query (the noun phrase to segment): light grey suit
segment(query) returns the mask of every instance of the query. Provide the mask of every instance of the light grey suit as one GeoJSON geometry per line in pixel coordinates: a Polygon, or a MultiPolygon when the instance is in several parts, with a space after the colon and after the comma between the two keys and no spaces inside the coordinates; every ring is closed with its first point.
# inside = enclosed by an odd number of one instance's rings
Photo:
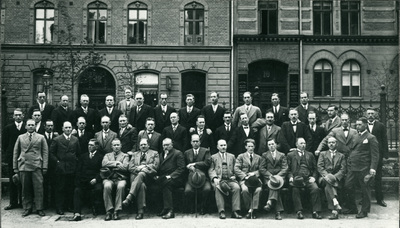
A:
{"type": "Polygon", "coordinates": [[[336,149],[345,155],[347,159],[351,151],[350,147],[351,148],[355,139],[355,138],[358,134],[356,130],[349,127],[348,130],[349,130],[347,138],[344,133],[343,127],[339,127],[331,130],[331,132],[322,140],[317,149],[319,151],[325,150],[328,149],[328,141],[329,137],[333,137],[337,140],[336,149]]]}
{"type": "Polygon", "coordinates": [[[132,107],[136,105],[136,103],[135,99],[131,98],[130,101],[129,106],[126,99],[121,100],[118,104],[118,109],[122,111],[128,118],[130,114],[130,112],[132,107]]]}
{"type": "Polygon", "coordinates": [[[103,131],[96,132],[94,137],[99,143],[99,152],[100,152],[104,155],[108,153],[112,152],[112,147],[111,143],[116,137],[117,139],[117,133],[113,132],[114,131],[109,130],[107,138],[104,139],[103,136],[103,131]]]}
{"type": "Polygon", "coordinates": [[[252,105],[251,104],[251,108],[247,111],[246,109],[246,105],[242,105],[235,110],[233,117],[232,125],[236,127],[241,126],[240,115],[240,113],[246,113],[248,117],[249,121],[249,125],[251,126],[258,118],[262,118],[262,114],[260,108],[256,106],[252,105]]]}

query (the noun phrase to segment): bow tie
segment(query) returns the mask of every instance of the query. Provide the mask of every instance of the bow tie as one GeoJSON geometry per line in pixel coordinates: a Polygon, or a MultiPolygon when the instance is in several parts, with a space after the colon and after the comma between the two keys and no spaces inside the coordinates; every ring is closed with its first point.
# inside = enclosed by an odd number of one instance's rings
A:
{"type": "Polygon", "coordinates": [[[368,125],[374,125],[374,123],[369,122],[368,125]]]}
{"type": "Polygon", "coordinates": [[[248,129],[250,127],[246,126],[243,126],[244,129],[248,129]]]}
{"type": "Polygon", "coordinates": [[[346,128],[344,128],[343,131],[350,131],[346,128]]]}
{"type": "Polygon", "coordinates": [[[148,131],[147,134],[153,134],[154,131],[148,131]]]}

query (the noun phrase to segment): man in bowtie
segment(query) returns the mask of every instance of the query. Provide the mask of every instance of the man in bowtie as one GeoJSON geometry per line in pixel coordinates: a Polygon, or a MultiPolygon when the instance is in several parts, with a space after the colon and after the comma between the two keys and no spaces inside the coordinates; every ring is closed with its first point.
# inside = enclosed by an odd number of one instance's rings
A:
{"type": "MultiPolygon", "coordinates": [[[[145,129],[139,132],[137,141],[140,142],[142,138],[143,139],[147,139],[148,141],[149,147],[151,150],[160,151],[161,145],[161,134],[158,132],[154,130],[156,125],[155,122],[154,118],[153,118],[150,117],[146,119],[145,129]]],[[[137,148],[140,149],[140,148],[141,147],[137,148]]]]}
{"type": "Polygon", "coordinates": [[[214,134],[214,142],[216,142],[221,139],[223,139],[228,142],[229,142],[230,139],[234,131],[235,127],[231,124],[232,120],[232,115],[230,111],[226,111],[223,116],[223,120],[224,124],[217,128],[214,134]]]}
{"type": "Polygon", "coordinates": [[[132,98],[132,91],[133,91],[131,87],[130,86],[126,86],[124,90],[125,98],[126,99],[121,100],[118,104],[118,109],[122,111],[122,113],[129,117],[130,113],[132,107],[136,105],[136,103],[135,99],[132,98]]]}

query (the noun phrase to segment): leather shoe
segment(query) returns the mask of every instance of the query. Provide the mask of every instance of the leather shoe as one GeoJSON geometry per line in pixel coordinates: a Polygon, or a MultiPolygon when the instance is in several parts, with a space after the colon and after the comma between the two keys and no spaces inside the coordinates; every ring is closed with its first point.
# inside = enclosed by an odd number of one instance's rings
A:
{"type": "Polygon", "coordinates": [[[330,220],[334,220],[338,219],[338,213],[336,212],[337,213],[333,212],[332,213],[328,218],[330,220]]]}
{"type": "Polygon", "coordinates": [[[111,212],[107,212],[106,214],[105,221],[110,221],[112,219],[112,215],[111,212]]]}
{"type": "Polygon", "coordinates": [[[271,210],[271,205],[267,203],[265,207],[264,205],[264,210],[268,212],[271,210]]]}
{"type": "Polygon", "coordinates": [[[112,216],[112,219],[115,220],[119,220],[120,219],[118,211],[115,211],[112,216]]]}
{"type": "Polygon", "coordinates": [[[276,220],[282,220],[282,218],[280,212],[276,212],[275,217],[276,220]]]}
{"type": "Polygon", "coordinates": [[[368,217],[368,213],[364,212],[359,212],[356,216],[356,218],[361,218],[368,217]]]}
{"type": "Polygon", "coordinates": [[[138,213],[135,218],[136,220],[140,220],[143,219],[144,216],[143,213],[138,213]]]}
{"type": "Polygon", "coordinates": [[[157,216],[163,216],[167,214],[168,212],[168,210],[164,209],[159,213],[158,212],[157,216]]]}
{"type": "Polygon", "coordinates": [[[387,205],[385,201],[383,200],[379,201],[377,201],[377,204],[383,207],[387,207],[387,205]]]}
{"type": "Polygon", "coordinates": [[[81,216],[79,215],[74,215],[72,219],[68,220],[71,221],[80,221],[81,220],[81,216]]]}
{"type": "Polygon", "coordinates": [[[56,213],[60,215],[64,215],[64,211],[59,209],[58,210],[57,208],[56,213]]]}
{"type": "Polygon", "coordinates": [[[337,205],[334,205],[335,210],[340,211],[342,210],[342,208],[339,204],[335,204],[337,205]]]}
{"type": "Polygon", "coordinates": [[[25,217],[31,214],[32,212],[32,210],[30,209],[25,209],[25,210],[22,215],[22,217],[25,217]]]}
{"type": "Polygon", "coordinates": [[[304,219],[304,217],[302,213],[302,211],[298,211],[297,214],[297,218],[300,219],[304,219]]]}
{"type": "Polygon", "coordinates": [[[125,200],[122,202],[123,206],[129,206],[131,204],[133,195],[129,193],[125,200]]]}
{"type": "Polygon", "coordinates": [[[226,216],[224,211],[221,211],[219,214],[219,218],[222,219],[226,219],[226,216]]]}
{"type": "Polygon", "coordinates": [[[168,213],[161,217],[164,219],[168,219],[176,217],[175,216],[173,211],[171,209],[168,213]]]}
{"type": "Polygon", "coordinates": [[[231,218],[241,219],[243,217],[236,212],[237,211],[233,211],[231,215],[231,218]]]}
{"type": "Polygon", "coordinates": [[[322,219],[322,216],[318,214],[320,213],[316,212],[313,212],[312,217],[315,219],[322,219]]]}
{"type": "Polygon", "coordinates": [[[7,206],[3,209],[6,210],[10,210],[18,208],[18,205],[11,205],[11,204],[7,206]]]}
{"type": "Polygon", "coordinates": [[[341,212],[344,214],[357,214],[357,210],[347,209],[345,209],[341,212]]]}
{"type": "Polygon", "coordinates": [[[37,210],[37,213],[38,215],[43,217],[44,215],[45,217],[45,214],[43,210],[37,210]]]}

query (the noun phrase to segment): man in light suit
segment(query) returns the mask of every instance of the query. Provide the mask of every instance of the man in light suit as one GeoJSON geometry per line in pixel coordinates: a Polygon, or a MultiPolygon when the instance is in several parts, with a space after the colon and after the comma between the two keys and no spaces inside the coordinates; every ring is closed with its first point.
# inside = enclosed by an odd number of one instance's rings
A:
{"type": "MultiPolygon", "coordinates": [[[[316,113],[316,117],[319,118],[319,113],[317,109],[309,104],[309,96],[307,92],[301,92],[300,95],[300,105],[299,105],[295,108],[298,112],[298,118],[299,120],[307,125],[309,124],[307,117],[309,112],[312,111],[315,113],[316,113]]],[[[319,124],[321,123],[317,122],[318,125],[321,125],[319,124]]]]}
{"type": "Polygon", "coordinates": [[[262,118],[262,114],[260,108],[256,106],[252,105],[252,97],[250,92],[245,92],[243,95],[243,99],[245,104],[237,108],[236,109],[233,115],[233,120],[232,124],[236,127],[238,127],[242,125],[240,117],[242,113],[246,113],[248,117],[248,121],[251,126],[258,118],[262,118]]]}
{"type": "Polygon", "coordinates": [[[121,114],[122,116],[122,111],[114,107],[114,97],[111,95],[107,95],[105,101],[106,107],[104,108],[99,111],[99,115],[102,119],[103,116],[108,116],[110,119],[110,124],[109,128],[114,132],[117,132],[119,127],[119,118],[121,114]]]}
{"type": "Polygon", "coordinates": [[[216,129],[222,125],[223,125],[223,117],[226,110],[218,104],[219,94],[218,92],[212,91],[210,95],[211,104],[204,107],[201,111],[202,114],[205,118],[205,122],[207,123],[207,127],[214,133],[215,133],[216,129]]]}
{"type": "Polygon", "coordinates": [[[101,125],[103,129],[95,134],[94,138],[99,142],[99,147],[98,149],[100,153],[104,155],[112,151],[112,146],[111,142],[116,138],[117,138],[117,133],[116,133],[109,129],[110,123],[110,118],[107,116],[103,116],[101,119],[101,125]]]}
{"type": "Polygon", "coordinates": [[[260,183],[260,187],[257,187],[252,196],[249,189],[245,182],[249,177],[253,176],[260,177],[260,172],[259,172],[261,161],[261,156],[254,153],[255,147],[255,140],[251,139],[246,139],[244,143],[245,145],[246,151],[238,156],[235,162],[234,172],[236,176],[239,181],[241,188],[241,193],[244,204],[245,209],[249,211],[246,215],[247,220],[251,218],[256,219],[256,212],[259,206],[259,201],[261,190],[261,180],[260,183]]]}
{"type": "Polygon", "coordinates": [[[68,107],[69,103],[69,99],[68,96],[64,95],[62,96],[61,97],[61,101],[59,106],[52,111],[50,120],[53,120],[54,124],[54,128],[56,132],[60,135],[63,134],[63,125],[65,121],[71,121],[72,117],[72,112],[71,108],[68,107]]]}
{"type": "Polygon", "coordinates": [[[118,104],[118,109],[122,111],[122,113],[126,115],[128,117],[130,116],[130,112],[132,107],[136,105],[136,103],[135,99],[132,98],[132,89],[130,86],[126,86],[124,90],[125,98],[126,99],[121,100],[118,104]]]}
{"type": "MultiPolygon", "coordinates": [[[[206,174],[210,165],[210,160],[211,156],[210,154],[210,150],[200,146],[201,144],[200,136],[197,134],[191,134],[191,142],[192,148],[185,151],[184,155],[186,167],[189,172],[196,172],[200,171],[206,174]]],[[[207,178],[204,185],[198,190],[201,192],[201,197],[200,201],[201,203],[200,210],[200,214],[204,216],[208,201],[208,197],[211,191],[211,185],[209,179],[207,178]]],[[[189,184],[188,180],[185,186],[185,195],[188,200],[186,201],[191,203],[194,202],[194,191],[193,187],[189,184]]],[[[193,209],[191,206],[191,212],[193,209]]]]}
{"type": "Polygon", "coordinates": [[[246,151],[244,141],[247,139],[252,138],[250,139],[255,139],[255,134],[254,130],[250,126],[248,118],[246,113],[242,113],[240,117],[241,119],[241,126],[237,127],[233,133],[232,137],[231,138],[228,143],[228,151],[229,151],[235,155],[236,158],[240,153],[242,153],[246,151]]]}
{"type": "Polygon", "coordinates": [[[261,128],[256,134],[258,138],[257,154],[261,156],[263,153],[269,150],[267,145],[267,141],[274,140],[276,143],[281,129],[282,128],[274,124],[275,123],[274,114],[271,112],[267,112],[266,115],[266,119],[258,119],[253,123],[251,127],[254,129],[258,129],[260,126],[261,128]]]}
{"type": "Polygon", "coordinates": [[[329,105],[327,111],[328,116],[329,118],[325,123],[325,131],[327,135],[332,129],[342,126],[341,125],[341,121],[340,116],[339,118],[337,111],[338,113],[338,107],[335,105],[329,105]]]}
{"type": "Polygon", "coordinates": [[[180,124],[178,124],[179,118],[178,114],[174,112],[170,114],[171,125],[164,128],[163,132],[161,137],[162,139],[169,138],[173,141],[173,147],[178,150],[183,151],[189,148],[188,131],[187,129],[180,124]]]}
{"type": "Polygon", "coordinates": [[[121,151],[125,153],[129,152],[130,151],[136,151],[137,145],[137,131],[135,127],[129,128],[130,129],[127,128],[128,124],[128,119],[123,113],[119,118],[119,130],[117,136],[117,138],[119,138],[121,142],[121,151]]]}
{"type": "Polygon", "coordinates": [[[189,132],[190,128],[195,128],[196,126],[196,122],[197,116],[201,114],[201,110],[195,107],[194,108],[195,99],[194,95],[190,94],[186,94],[186,106],[180,109],[179,110],[178,112],[180,120],[179,119],[179,124],[186,128],[189,132]]]}
{"type": "MultiPolygon", "coordinates": [[[[150,150],[154,150],[159,152],[161,149],[161,141],[162,141],[161,137],[162,137],[160,133],[155,131],[154,129],[155,127],[155,119],[150,117],[146,119],[146,122],[145,129],[139,132],[138,137],[138,141],[139,143],[141,139],[146,139],[148,140],[149,148],[150,150]]],[[[138,149],[140,149],[140,144],[139,147],[138,149]]]]}
{"type": "Polygon", "coordinates": [[[345,191],[347,192],[346,205],[346,210],[342,213],[353,213],[357,212],[357,206],[355,200],[355,191],[357,183],[360,187],[362,192],[362,204],[361,209],[356,216],[356,218],[362,218],[367,217],[371,206],[371,195],[369,181],[365,181],[365,177],[370,176],[375,176],[379,160],[379,144],[375,136],[368,132],[368,121],[365,117],[361,117],[356,122],[356,126],[358,133],[354,141],[348,161],[348,171],[345,182],[345,191]]]}
{"type": "Polygon", "coordinates": [[[221,181],[225,182],[229,187],[230,189],[228,193],[232,195],[232,213],[231,217],[239,219],[243,217],[237,213],[240,209],[240,187],[236,179],[234,171],[235,163],[235,157],[233,154],[226,152],[227,144],[225,140],[221,139],[217,141],[217,148],[219,152],[211,156],[211,163],[208,172],[211,182],[215,189],[215,197],[220,219],[226,219],[225,210],[224,194],[219,190],[221,181]]]}
{"type": "Polygon", "coordinates": [[[154,108],[155,128],[154,130],[159,133],[161,133],[165,127],[171,125],[170,119],[170,115],[172,112],[176,112],[175,108],[172,107],[168,105],[167,104],[168,95],[165,93],[161,93],[160,96],[160,104],[158,105],[154,108]]]}
{"type": "Polygon", "coordinates": [[[277,93],[273,93],[271,96],[271,98],[272,108],[268,109],[267,112],[272,112],[274,116],[275,124],[276,125],[280,127],[281,126],[283,122],[289,121],[289,109],[285,107],[280,105],[280,99],[278,94],[277,93]]]}
{"type": "Polygon", "coordinates": [[[232,116],[230,111],[226,111],[224,114],[223,118],[224,124],[217,128],[214,135],[214,139],[215,145],[218,140],[223,139],[228,142],[229,142],[230,139],[234,131],[235,127],[231,124],[232,120],[232,116]]]}
{"type": "Polygon", "coordinates": [[[100,124],[100,117],[98,111],[92,108],[88,108],[89,102],[89,98],[87,94],[82,94],[80,98],[80,102],[81,106],[75,109],[72,113],[72,122],[73,126],[77,126],[78,124],[78,118],[80,117],[84,117],[86,122],[85,127],[85,131],[88,132],[92,132],[92,134],[101,128],[100,127],[99,122],[100,124]]]}
{"type": "Polygon", "coordinates": [[[345,113],[341,115],[342,126],[338,128],[333,129],[321,142],[315,152],[315,155],[318,156],[321,150],[327,150],[328,148],[328,139],[329,137],[333,137],[337,140],[336,147],[337,145],[337,150],[344,154],[346,159],[347,159],[351,152],[351,148],[354,141],[357,135],[357,131],[354,129],[350,128],[350,122],[348,114],[345,113]]]}
{"type": "Polygon", "coordinates": [[[46,102],[46,96],[45,92],[41,91],[38,91],[37,94],[37,103],[30,107],[28,112],[27,114],[27,118],[31,118],[32,114],[33,114],[33,110],[38,109],[36,110],[40,110],[42,117],[42,118],[44,121],[50,119],[52,114],[53,109],[54,111],[54,106],[46,102]]]}
{"type": "Polygon", "coordinates": [[[146,186],[152,181],[154,176],[156,176],[159,163],[159,155],[157,151],[151,150],[150,151],[148,141],[145,137],[139,141],[140,150],[133,153],[131,160],[129,162],[128,169],[130,173],[130,177],[131,183],[129,194],[123,202],[123,205],[129,205],[133,201],[133,197],[137,199],[137,204],[138,212],[135,218],[137,220],[143,219],[144,209],[146,205],[146,186]]]}
{"type": "Polygon", "coordinates": [[[144,98],[143,93],[139,92],[135,94],[136,105],[131,108],[130,116],[129,117],[129,122],[134,128],[135,126],[138,132],[139,132],[144,129],[145,129],[145,123],[147,118],[150,117],[154,118],[154,113],[153,108],[146,104],[144,104],[144,98]]]}
{"type": "Polygon", "coordinates": [[[14,173],[19,174],[21,180],[22,190],[22,198],[24,211],[22,215],[24,217],[32,213],[33,202],[35,202],[35,206],[37,210],[38,215],[45,216],[43,209],[43,171],[44,175],[47,171],[48,163],[48,147],[44,136],[34,132],[35,126],[35,120],[29,119],[26,124],[27,133],[19,136],[14,146],[13,161],[13,165],[14,173]]]}
{"type": "Polygon", "coordinates": [[[337,140],[333,137],[328,137],[328,144],[329,150],[321,152],[318,159],[317,168],[320,175],[319,182],[321,187],[323,187],[325,191],[325,195],[328,201],[328,209],[332,210],[332,213],[329,219],[338,219],[338,211],[342,209],[339,203],[338,193],[337,189],[343,187],[343,182],[346,172],[346,160],[343,154],[336,150],[336,142],[337,140]]]}
{"type": "Polygon", "coordinates": [[[73,195],[74,187],[75,174],[78,162],[78,158],[80,151],[79,139],[71,134],[72,130],[72,125],[69,121],[65,121],[63,125],[63,134],[53,139],[53,141],[50,147],[50,160],[55,164],[55,172],[54,176],[56,180],[55,191],[56,209],[56,213],[60,215],[64,215],[64,207],[72,210],[73,195]]]}

